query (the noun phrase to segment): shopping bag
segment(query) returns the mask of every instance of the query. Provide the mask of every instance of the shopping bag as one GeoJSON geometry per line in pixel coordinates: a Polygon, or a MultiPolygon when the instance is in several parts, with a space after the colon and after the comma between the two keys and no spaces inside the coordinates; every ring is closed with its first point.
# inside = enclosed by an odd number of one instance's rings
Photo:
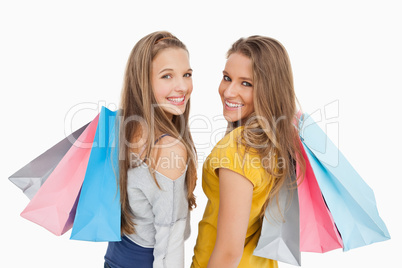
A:
{"type": "Polygon", "coordinates": [[[92,148],[83,185],[81,191],[74,223],[71,236],[71,239],[77,240],[94,241],[121,241],[120,220],[121,216],[120,205],[120,196],[118,184],[118,135],[119,127],[117,117],[117,112],[112,112],[103,106],[99,118],[98,127],[95,136],[95,140],[100,142],[92,148]]]}
{"type": "Polygon", "coordinates": [[[342,240],[336,227],[333,219],[325,203],[320,189],[311,166],[301,142],[299,142],[303,157],[306,165],[304,174],[301,174],[301,170],[298,164],[296,164],[296,174],[299,179],[298,192],[300,211],[300,248],[302,252],[315,252],[322,253],[339,248],[342,248],[342,240]]]}
{"type": "Polygon", "coordinates": [[[276,200],[272,200],[269,204],[266,210],[262,225],[262,228],[259,240],[253,254],[254,255],[287,263],[294,265],[301,266],[300,237],[299,208],[298,195],[294,177],[289,177],[282,186],[278,194],[278,203],[276,200]]]}
{"type": "Polygon", "coordinates": [[[77,198],[83,182],[88,161],[98,122],[99,114],[86,128],[75,143],[68,151],[30,202],[21,214],[21,216],[45,228],[56,235],[62,235],[71,228],[74,220],[77,198]]]}
{"type": "Polygon", "coordinates": [[[9,177],[9,180],[22,190],[25,195],[30,199],[32,199],[36,193],[43,184],[47,179],[51,173],[73,144],[86,128],[89,124],[86,124],[52,147],[37,157],[19,170],[9,177]]]}
{"type": "Polygon", "coordinates": [[[302,143],[326,203],[331,213],[342,238],[344,251],[382,241],[389,239],[390,236],[385,224],[380,217],[376,205],[375,197],[373,191],[363,180],[343,155],[314,121],[312,118],[305,114],[301,117],[300,124],[302,143]],[[318,148],[326,153],[320,153],[314,150],[318,148]]]}

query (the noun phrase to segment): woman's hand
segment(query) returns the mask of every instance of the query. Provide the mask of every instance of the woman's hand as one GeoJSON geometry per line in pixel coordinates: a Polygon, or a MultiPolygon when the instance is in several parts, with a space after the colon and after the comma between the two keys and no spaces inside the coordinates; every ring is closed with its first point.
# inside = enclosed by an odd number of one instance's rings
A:
{"type": "Polygon", "coordinates": [[[249,219],[252,201],[253,189],[253,184],[245,177],[229,169],[219,168],[219,187],[220,199],[217,229],[217,236],[215,246],[208,264],[208,268],[222,268],[237,267],[242,257],[249,219]]]}

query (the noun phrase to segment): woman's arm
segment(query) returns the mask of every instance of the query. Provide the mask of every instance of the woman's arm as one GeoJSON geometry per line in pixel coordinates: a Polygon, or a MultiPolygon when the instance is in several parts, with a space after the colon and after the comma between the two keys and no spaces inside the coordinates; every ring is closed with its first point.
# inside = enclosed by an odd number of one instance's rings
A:
{"type": "Polygon", "coordinates": [[[208,264],[208,268],[222,268],[237,267],[242,257],[249,219],[251,207],[253,191],[253,184],[245,177],[229,169],[219,168],[219,187],[220,199],[217,229],[217,236],[215,246],[208,264]]]}

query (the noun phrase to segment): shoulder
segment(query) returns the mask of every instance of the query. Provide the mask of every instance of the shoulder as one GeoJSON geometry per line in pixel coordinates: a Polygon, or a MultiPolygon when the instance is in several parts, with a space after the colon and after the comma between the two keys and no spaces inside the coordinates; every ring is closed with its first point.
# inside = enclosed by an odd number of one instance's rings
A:
{"type": "Polygon", "coordinates": [[[182,142],[175,138],[170,136],[165,136],[159,140],[156,144],[156,145],[158,149],[160,157],[161,156],[173,155],[178,156],[186,159],[187,161],[187,151],[185,146],[182,142]]]}
{"type": "Polygon", "coordinates": [[[155,146],[156,148],[156,152],[154,155],[155,163],[155,170],[167,177],[173,180],[177,179],[186,171],[187,163],[187,151],[185,146],[182,142],[175,138],[170,136],[165,136],[159,140],[155,146]]]}
{"type": "Polygon", "coordinates": [[[220,141],[216,145],[208,158],[208,162],[213,170],[217,171],[218,169],[223,168],[233,171],[245,177],[251,181],[254,186],[260,185],[261,180],[265,173],[265,171],[262,165],[261,158],[259,154],[251,148],[247,148],[242,141],[244,127],[238,127],[229,133],[220,141]]]}
{"type": "Polygon", "coordinates": [[[242,138],[244,128],[245,127],[241,126],[234,129],[230,132],[226,134],[218,144],[223,142],[227,142],[235,144],[236,143],[242,138]]]}
{"type": "Polygon", "coordinates": [[[225,155],[229,157],[239,153],[243,154],[245,150],[245,146],[241,143],[243,128],[244,127],[238,127],[225,135],[215,146],[212,152],[212,155],[217,155],[215,156],[221,157],[225,155]]]}
{"type": "Polygon", "coordinates": [[[215,146],[215,148],[220,148],[220,149],[228,147],[233,148],[237,148],[242,145],[241,144],[240,142],[243,134],[243,127],[239,127],[234,129],[233,130],[225,135],[215,146]]]}

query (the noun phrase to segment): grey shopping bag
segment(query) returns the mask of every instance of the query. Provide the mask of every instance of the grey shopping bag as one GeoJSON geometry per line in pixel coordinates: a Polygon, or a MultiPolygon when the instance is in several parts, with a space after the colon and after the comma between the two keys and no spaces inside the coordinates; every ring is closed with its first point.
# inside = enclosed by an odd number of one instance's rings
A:
{"type": "Polygon", "coordinates": [[[43,184],[54,169],[73,144],[78,138],[88,125],[87,124],[82,127],[74,132],[46,151],[33,160],[9,177],[9,180],[22,190],[25,195],[30,199],[32,199],[36,193],[43,184]]]}
{"type": "Polygon", "coordinates": [[[254,255],[287,263],[294,265],[301,266],[300,237],[300,231],[299,208],[298,194],[294,177],[287,179],[279,191],[278,202],[274,199],[268,206],[263,221],[261,233],[258,243],[252,255],[254,255]]]}

